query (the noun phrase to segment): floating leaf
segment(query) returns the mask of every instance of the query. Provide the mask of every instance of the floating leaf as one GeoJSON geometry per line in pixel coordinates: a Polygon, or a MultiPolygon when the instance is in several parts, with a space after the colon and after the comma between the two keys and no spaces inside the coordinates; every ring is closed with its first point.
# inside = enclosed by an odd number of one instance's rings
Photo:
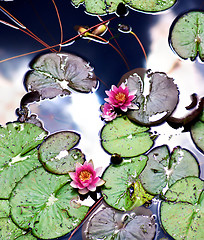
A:
{"type": "Polygon", "coordinates": [[[86,234],[86,239],[90,239],[94,240],[103,239],[109,240],[113,239],[138,240],[150,240],[154,238],[155,232],[155,224],[154,219],[150,210],[149,210],[142,207],[134,209],[134,211],[122,213],[111,208],[106,208],[101,210],[94,215],[88,223],[86,234]]]}
{"type": "Polygon", "coordinates": [[[44,239],[52,239],[66,234],[75,228],[82,220],[88,210],[88,207],[76,204],[79,197],[77,191],[70,186],[70,179],[68,175],[59,175],[51,174],[41,167],[31,172],[18,183],[13,191],[10,199],[11,215],[14,222],[20,227],[24,229],[31,228],[34,236],[44,239]]]}
{"type": "Polygon", "coordinates": [[[110,165],[104,173],[103,178],[106,182],[102,189],[102,194],[107,204],[119,210],[128,210],[132,209],[137,206],[141,206],[143,204],[147,201],[152,199],[153,197],[146,192],[143,188],[138,179],[138,176],[143,169],[147,160],[147,156],[141,156],[129,159],[124,160],[123,164],[117,165],[110,165]]]}
{"type": "Polygon", "coordinates": [[[154,194],[160,194],[162,190],[170,186],[178,180],[184,177],[191,176],[199,176],[199,167],[197,162],[193,155],[187,150],[179,147],[174,148],[172,155],[170,156],[168,148],[166,145],[154,148],[147,156],[148,156],[147,166],[144,169],[140,176],[141,181],[143,186],[149,193],[154,194]]]}
{"type": "Polygon", "coordinates": [[[17,182],[25,175],[30,171],[36,168],[41,165],[38,159],[38,152],[36,147],[41,143],[47,134],[45,131],[33,124],[27,123],[9,123],[4,127],[0,127],[0,150],[1,154],[0,161],[0,199],[8,199],[12,190],[17,182]]]}
{"type": "Polygon", "coordinates": [[[8,217],[9,215],[10,209],[9,205],[9,201],[7,200],[0,200],[0,218],[4,217],[8,217]]]}
{"type": "Polygon", "coordinates": [[[150,133],[146,131],[150,128],[140,126],[130,121],[127,117],[123,116],[124,117],[119,117],[110,122],[104,126],[101,132],[102,145],[105,150],[110,153],[113,154],[117,153],[123,157],[131,157],[139,155],[144,153],[150,149],[153,143],[153,142],[150,137],[150,133]]]}
{"type": "Polygon", "coordinates": [[[164,228],[175,240],[187,239],[194,240],[203,239],[204,233],[204,189],[204,182],[198,178],[194,177],[188,177],[178,181],[166,192],[165,196],[168,201],[162,202],[161,207],[161,221],[164,228]]]}
{"type": "Polygon", "coordinates": [[[92,68],[88,62],[77,56],[69,53],[48,53],[50,54],[45,54],[36,59],[32,66],[33,70],[28,72],[25,79],[25,84],[27,91],[38,91],[42,99],[47,98],[53,98],[59,95],[69,95],[71,92],[73,90],[86,93],[91,92],[97,85],[97,80],[92,68]]]}
{"type": "Polygon", "coordinates": [[[82,152],[78,149],[70,149],[72,148],[78,143],[80,139],[80,135],[74,132],[68,131],[62,131],[57,133],[56,133],[49,136],[41,145],[39,149],[39,159],[42,163],[45,168],[50,171],[57,174],[68,174],[69,171],[75,171],[75,166],[76,162],[83,164],[84,160],[84,156],[82,152]]]}
{"type": "Polygon", "coordinates": [[[102,15],[110,13],[115,12],[120,2],[126,5],[127,5],[133,9],[138,10],[144,12],[157,12],[162,11],[168,9],[174,5],[176,1],[177,0],[150,0],[152,1],[146,0],[131,0],[133,1],[125,0],[72,0],[72,4],[73,3],[75,7],[77,7],[81,4],[84,3],[86,8],[86,12],[93,14],[102,15]]]}
{"type": "MultiPolygon", "coordinates": [[[[143,125],[151,125],[160,123],[166,119],[174,110],[178,102],[178,91],[177,86],[174,82],[172,78],[170,78],[164,73],[158,72],[152,73],[147,75],[147,78],[144,77],[145,81],[137,74],[136,70],[125,74],[126,78],[126,82],[129,89],[129,91],[137,90],[136,97],[132,102],[139,106],[139,110],[128,110],[127,115],[131,120],[143,125]],[[144,90],[149,83],[148,95],[144,90]]],[[[121,78],[124,79],[124,77],[121,78]]]]}
{"type": "Polygon", "coordinates": [[[193,62],[198,54],[202,62],[203,60],[204,62],[204,12],[200,11],[190,11],[175,19],[172,25],[169,37],[170,44],[172,48],[181,58],[186,59],[190,58],[193,62]]]}
{"type": "Polygon", "coordinates": [[[199,119],[196,123],[191,126],[191,135],[194,142],[199,149],[204,152],[204,109],[203,107],[203,111],[199,119]]]}

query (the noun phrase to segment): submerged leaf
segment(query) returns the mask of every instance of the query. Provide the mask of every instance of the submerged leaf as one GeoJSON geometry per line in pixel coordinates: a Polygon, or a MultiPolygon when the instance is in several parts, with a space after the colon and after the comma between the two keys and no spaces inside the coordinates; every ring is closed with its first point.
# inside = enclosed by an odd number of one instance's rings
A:
{"type": "Polygon", "coordinates": [[[69,53],[48,53],[50,54],[45,54],[36,59],[32,66],[33,70],[28,72],[25,79],[25,84],[27,91],[38,91],[42,99],[49,98],[53,98],[59,95],[69,95],[71,92],[73,90],[86,93],[91,92],[97,85],[97,80],[92,68],[88,62],[77,56],[69,53]]]}
{"type": "Polygon", "coordinates": [[[132,1],[126,0],[72,0],[72,2],[76,8],[77,7],[84,2],[86,8],[86,12],[96,15],[102,15],[114,12],[116,11],[119,4],[122,3],[130,7],[130,8],[144,12],[157,12],[162,11],[168,9],[174,5],[176,1],[177,0],[150,0],[152,1],[146,0],[130,0],[132,1]]]}
{"type": "Polygon", "coordinates": [[[172,113],[176,106],[178,102],[178,91],[177,86],[174,82],[173,79],[168,77],[165,73],[159,72],[152,73],[147,75],[147,78],[142,79],[136,72],[131,71],[130,74],[126,73],[127,78],[125,80],[128,87],[130,91],[137,90],[136,98],[132,102],[139,106],[139,110],[128,110],[127,115],[131,120],[143,125],[151,125],[159,123],[163,121],[172,113]],[[149,83],[148,94],[144,91],[147,87],[149,83]]]}
{"type": "Polygon", "coordinates": [[[119,210],[130,210],[137,206],[143,205],[146,201],[150,200],[154,197],[150,195],[143,189],[141,184],[138,179],[138,175],[140,174],[144,167],[147,160],[147,156],[141,156],[129,159],[125,159],[123,163],[119,165],[110,165],[104,173],[103,178],[106,182],[102,189],[102,194],[107,204],[119,210]]]}
{"type": "Polygon", "coordinates": [[[149,128],[138,125],[130,121],[127,117],[123,116],[124,117],[119,117],[110,122],[104,126],[101,132],[101,135],[102,145],[105,150],[110,153],[113,154],[117,153],[118,154],[122,156],[120,157],[130,157],[137,156],[144,153],[150,149],[153,143],[152,139],[150,137],[150,133],[148,132],[149,128]]]}
{"type": "Polygon", "coordinates": [[[89,208],[85,206],[79,206],[75,203],[79,197],[77,191],[70,186],[70,179],[68,175],[59,175],[51,174],[41,167],[31,172],[26,176],[17,184],[10,197],[11,215],[14,222],[20,227],[24,229],[31,228],[34,236],[44,239],[52,239],[66,234],[75,228],[82,220],[89,208]]]}
{"type": "Polygon", "coordinates": [[[0,127],[0,150],[1,154],[0,161],[0,199],[8,199],[12,190],[17,182],[25,175],[30,171],[36,168],[41,165],[38,159],[38,154],[37,147],[43,140],[47,134],[45,131],[33,124],[27,123],[14,123],[10,123],[5,126],[7,127],[0,127]]]}
{"type": "Polygon", "coordinates": [[[68,174],[69,171],[74,171],[76,162],[83,164],[84,160],[84,156],[82,152],[78,149],[71,149],[79,142],[80,138],[80,135],[74,132],[68,131],[60,131],[62,132],[55,133],[49,136],[41,145],[39,149],[39,159],[42,163],[45,168],[49,171],[58,174],[68,174]]]}
{"type": "Polygon", "coordinates": [[[189,176],[199,176],[199,167],[197,162],[193,155],[187,150],[179,147],[174,148],[172,155],[170,156],[168,148],[166,145],[154,148],[147,156],[148,156],[147,166],[144,169],[140,176],[142,184],[147,191],[152,194],[159,194],[164,191],[179,179],[189,176]]]}
{"type": "Polygon", "coordinates": [[[172,25],[169,37],[170,44],[172,48],[181,58],[186,59],[190,58],[193,62],[198,54],[202,62],[203,60],[204,62],[204,12],[202,11],[190,11],[175,19],[172,25]]]}
{"type": "Polygon", "coordinates": [[[123,213],[115,210],[111,208],[106,208],[101,210],[94,215],[89,221],[87,225],[86,234],[86,239],[90,239],[94,240],[103,239],[109,240],[113,239],[120,240],[118,239],[135,240],[150,240],[154,238],[155,232],[155,223],[151,211],[141,207],[142,208],[137,208],[130,212],[123,213]]]}
{"type": "Polygon", "coordinates": [[[204,182],[198,178],[194,177],[188,177],[178,181],[166,192],[165,196],[167,200],[162,202],[160,211],[161,217],[161,221],[164,228],[175,240],[188,239],[194,240],[203,239],[204,233],[204,189],[204,182]]]}

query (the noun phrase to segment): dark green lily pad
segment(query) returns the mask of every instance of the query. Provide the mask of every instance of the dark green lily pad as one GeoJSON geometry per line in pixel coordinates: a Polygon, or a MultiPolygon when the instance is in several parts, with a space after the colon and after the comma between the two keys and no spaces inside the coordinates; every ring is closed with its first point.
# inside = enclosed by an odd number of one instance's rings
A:
{"type": "Polygon", "coordinates": [[[159,72],[150,73],[148,70],[144,76],[142,77],[137,73],[137,69],[134,70],[127,73],[123,76],[121,80],[125,80],[128,87],[130,91],[137,90],[136,97],[132,102],[139,106],[139,110],[128,110],[127,114],[128,118],[133,121],[142,125],[154,125],[163,122],[175,109],[178,102],[178,92],[177,85],[175,84],[173,79],[168,77],[165,73],[159,72]],[[147,85],[148,87],[148,91],[144,91],[147,85]]]}
{"type": "Polygon", "coordinates": [[[71,180],[68,175],[59,175],[51,174],[41,167],[31,172],[18,183],[12,193],[10,200],[11,212],[11,216],[14,222],[20,227],[24,229],[28,229],[31,228],[34,236],[44,239],[52,239],[66,234],[79,225],[88,210],[88,207],[80,205],[77,201],[79,198],[77,191],[70,186],[71,180]]]}
{"type": "Polygon", "coordinates": [[[85,232],[87,240],[93,240],[104,239],[109,240],[113,239],[138,240],[150,240],[154,238],[156,228],[155,227],[155,223],[154,219],[150,210],[143,207],[134,209],[134,211],[128,212],[123,213],[111,208],[107,208],[103,209],[98,212],[89,220],[87,228],[85,232]]]}
{"type": "Polygon", "coordinates": [[[191,126],[191,135],[194,142],[199,149],[200,150],[204,152],[204,108],[203,111],[199,119],[196,123],[191,126]]]}
{"type": "Polygon", "coordinates": [[[59,95],[69,95],[71,92],[73,90],[85,93],[91,92],[97,85],[97,80],[92,68],[88,62],[77,56],[69,53],[48,53],[50,54],[45,54],[36,59],[32,66],[33,70],[28,72],[25,79],[25,84],[27,91],[38,91],[42,99],[49,98],[53,98],[59,95]]]}
{"type": "Polygon", "coordinates": [[[137,206],[141,206],[142,205],[153,198],[153,196],[148,194],[143,188],[138,179],[138,175],[141,173],[146,163],[147,157],[142,155],[137,157],[129,159],[125,159],[120,165],[111,165],[106,169],[104,173],[103,178],[106,182],[102,189],[102,194],[107,204],[119,210],[123,210],[127,211],[132,209],[137,206]]]}
{"type": "Polygon", "coordinates": [[[154,194],[160,194],[163,190],[163,192],[169,187],[173,184],[179,179],[189,176],[194,176],[199,177],[199,167],[197,162],[194,156],[187,150],[179,147],[175,147],[170,157],[168,146],[165,145],[155,148],[147,155],[149,159],[146,166],[140,176],[141,181],[143,186],[149,193],[154,194]]]}
{"type": "Polygon", "coordinates": [[[127,117],[123,116],[124,117],[119,117],[110,122],[104,126],[101,132],[101,139],[103,148],[108,152],[112,154],[116,153],[122,156],[123,157],[131,157],[139,155],[144,153],[150,149],[153,144],[153,142],[150,136],[150,133],[148,132],[149,128],[140,126],[130,121],[127,117]]]}
{"type": "Polygon", "coordinates": [[[17,182],[25,175],[30,171],[36,168],[41,165],[38,159],[38,152],[36,147],[43,141],[47,134],[45,131],[33,124],[27,123],[9,123],[4,127],[0,127],[0,150],[1,154],[0,161],[0,199],[8,199],[12,190],[17,182]]]}
{"type": "Polygon", "coordinates": [[[164,228],[175,240],[187,239],[194,240],[203,239],[204,233],[204,189],[204,182],[198,178],[194,177],[188,177],[178,181],[166,192],[165,196],[167,200],[166,202],[162,202],[161,207],[161,221],[164,228]]]}
{"type": "Polygon", "coordinates": [[[56,133],[49,136],[41,145],[39,149],[39,159],[45,168],[49,171],[58,174],[68,174],[69,171],[75,171],[75,166],[76,162],[83,164],[84,160],[84,156],[81,150],[74,148],[76,149],[70,149],[72,148],[78,143],[80,139],[80,135],[74,132],[68,131],[62,131],[57,133],[56,133]]]}
{"type": "Polygon", "coordinates": [[[175,19],[172,25],[169,37],[170,44],[172,48],[181,58],[186,59],[190,58],[193,62],[198,54],[202,62],[203,60],[204,62],[204,12],[202,11],[190,11],[175,19]]]}
{"type": "Polygon", "coordinates": [[[86,12],[93,14],[102,15],[104,15],[110,13],[115,12],[119,3],[122,3],[132,8],[133,9],[138,10],[144,12],[156,12],[163,11],[170,8],[171,7],[175,4],[176,0],[148,0],[131,0],[133,1],[127,0],[73,0],[71,1],[75,7],[77,7],[81,4],[84,3],[86,8],[86,12]]]}

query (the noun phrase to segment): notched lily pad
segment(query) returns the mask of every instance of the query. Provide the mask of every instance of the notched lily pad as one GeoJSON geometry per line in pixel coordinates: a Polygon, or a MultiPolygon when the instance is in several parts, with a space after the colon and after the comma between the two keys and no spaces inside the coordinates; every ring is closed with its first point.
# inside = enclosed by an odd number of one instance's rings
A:
{"type": "Polygon", "coordinates": [[[76,204],[79,198],[77,191],[70,186],[71,180],[68,175],[57,175],[49,173],[42,167],[31,172],[18,183],[12,193],[10,198],[11,216],[13,220],[20,228],[27,229],[31,229],[34,236],[44,239],[50,239],[59,237],[65,235],[79,225],[89,208],[85,206],[80,206],[80,203],[76,204]]]}
{"type": "Polygon", "coordinates": [[[191,136],[194,142],[200,151],[204,152],[204,107],[203,110],[200,116],[198,121],[191,126],[191,136]]]}
{"type": "Polygon", "coordinates": [[[156,12],[163,11],[170,8],[171,7],[176,3],[176,0],[150,0],[152,1],[146,0],[130,0],[132,1],[126,0],[73,0],[71,1],[75,7],[78,7],[79,5],[84,3],[84,4],[86,8],[86,12],[96,15],[103,15],[115,12],[120,2],[132,8],[133,9],[144,12],[156,12]]]}
{"type": "Polygon", "coordinates": [[[166,193],[165,196],[167,200],[162,202],[160,211],[161,217],[161,221],[164,228],[175,240],[188,239],[194,240],[203,239],[204,233],[204,189],[204,181],[198,178],[194,177],[188,177],[178,181],[173,185],[170,188],[166,193]]]}
{"type": "Polygon", "coordinates": [[[199,167],[197,162],[194,156],[187,150],[180,147],[176,147],[173,151],[171,155],[170,155],[168,147],[165,145],[158,147],[154,148],[148,155],[148,159],[147,164],[140,176],[141,181],[143,186],[149,193],[154,194],[160,194],[163,190],[163,194],[166,189],[176,182],[179,179],[189,176],[194,176],[199,177],[199,167]]]}
{"type": "Polygon", "coordinates": [[[49,136],[41,145],[39,149],[39,159],[45,168],[49,171],[58,174],[68,174],[69,171],[75,171],[75,166],[76,162],[83,164],[84,160],[84,156],[80,149],[75,149],[77,148],[72,149],[80,140],[80,135],[74,132],[68,131],[62,131],[57,133],[56,133],[49,136]]]}
{"type": "Polygon", "coordinates": [[[87,226],[85,232],[87,240],[93,240],[104,239],[109,240],[113,239],[140,240],[150,240],[154,238],[156,228],[155,227],[155,223],[154,219],[150,210],[143,207],[139,207],[130,212],[123,213],[111,208],[107,208],[103,209],[98,212],[88,221],[87,226]]]}
{"type": "Polygon", "coordinates": [[[101,142],[104,149],[108,152],[112,154],[116,153],[122,156],[123,157],[131,157],[140,155],[144,153],[150,149],[153,144],[153,142],[150,136],[150,133],[148,132],[149,128],[140,126],[135,123],[131,122],[126,116],[122,116],[115,119],[107,124],[102,128],[101,135],[101,142]]]}
{"type": "Polygon", "coordinates": [[[1,154],[0,161],[0,199],[8,199],[12,190],[17,182],[25,175],[30,171],[42,165],[40,164],[38,158],[38,154],[37,147],[43,140],[47,135],[45,131],[33,124],[27,123],[9,123],[4,127],[0,127],[0,150],[1,154]]]}
{"type": "Polygon", "coordinates": [[[50,54],[45,54],[36,59],[32,66],[30,66],[34,69],[28,72],[25,78],[25,84],[27,91],[37,91],[40,95],[42,99],[49,98],[53,98],[59,95],[69,95],[72,90],[85,93],[91,92],[97,85],[97,80],[92,68],[88,62],[77,56],[69,53],[48,53],[50,54]]]}
{"type": "Polygon", "coordinates": [[[107,204],[119,210],[127,211],[132,209],[137,206],[141,206],[142,205],[153,198],[153,196],[148,194],[143,188],[137,176],[141,173],[146,163],[147,157],[142,155],[137,157],[129,159],[125,159],[123,163],[119,165],[111,165],[106,169],[104,173],[103,178],[106,182],[102,189],[102,194],[107,204]]]}
{"type": "Polygon", "coordinates": [[[202,11],[190,11],[178,17],[174,20],[170,30],[169,39],[170,45],[172,48],[181,58],[186,59],[190,58],[193,61],[199,55],[201,61],[204,61],[204,12],[202,11]]]}
{"type": "Polygon", "coordinates": [[[137,68],[135,71],[131,71],[125,74],[125,79],[123,76],[122,78],[126,83],[130,91],[137,90],[136,97],[132,102],[139,106],[139,110],[128,110],[127,115],[131,120],[143,125],[154,125],[160,123],[166,119],[173,111],[175,109],[178,102],[178,97],[179,93],[178,92],[177,85],[175,84],[173,79],[168,77],[165,73],[159,72],[150,73],[150,70],[148,70],[142,79],[141,75],[137,74],[137,68]]]}

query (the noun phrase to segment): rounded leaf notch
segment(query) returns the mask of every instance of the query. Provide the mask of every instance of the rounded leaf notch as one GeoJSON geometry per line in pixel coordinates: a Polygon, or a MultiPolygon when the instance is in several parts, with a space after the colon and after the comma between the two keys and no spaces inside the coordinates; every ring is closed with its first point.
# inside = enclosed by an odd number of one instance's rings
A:
{"type": "Polygon", "coordinates": [[[32,65],[32,70],[27,73],[25,79],[25,84],[27,91],[38,91],[42,99],[49,98],[53,98],[59,95],[69,95],[72,91],[76,91],[86,93],[92,92],[93,89],[97,87],[97,80],[92,68],[89,63],[84,60],[76,55],[63,52],[65,53],[51,53],[45,54],[36,59],[32,65]]]}

